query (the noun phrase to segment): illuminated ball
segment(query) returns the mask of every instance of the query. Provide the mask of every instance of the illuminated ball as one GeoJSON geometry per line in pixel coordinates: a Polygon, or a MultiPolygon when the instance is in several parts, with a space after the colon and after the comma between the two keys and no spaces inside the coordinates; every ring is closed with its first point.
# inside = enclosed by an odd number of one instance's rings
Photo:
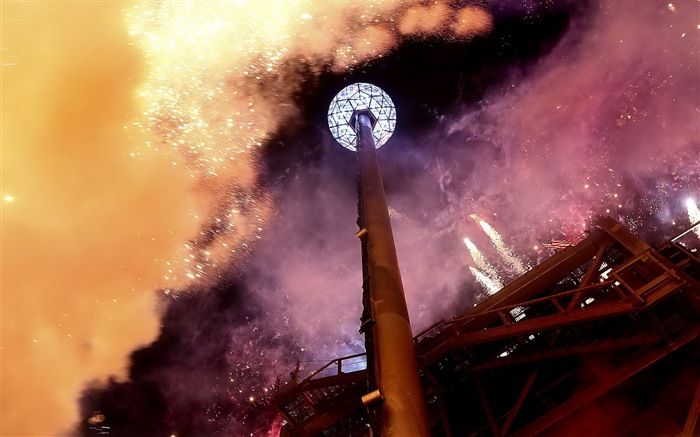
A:
{"type": "Polygon", "coordinates": [[[393,132],[396,124],[396,112],[394,104],[388,95],[381,89],[374,85],[366,83],[355,83],[344,88],[332,99],[328,113],[328,124],[333,137],[344,147],[353,151],[357,151],[357,135],[351,121],[356,111],[369,110],[376,120],[372,131],[376,147],[381,147],[389,139],[393,132]]]}

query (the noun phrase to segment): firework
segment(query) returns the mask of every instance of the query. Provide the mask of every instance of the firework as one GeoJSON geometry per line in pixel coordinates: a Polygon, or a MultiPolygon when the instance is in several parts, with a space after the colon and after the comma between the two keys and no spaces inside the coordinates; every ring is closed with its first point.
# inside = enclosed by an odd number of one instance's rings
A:
{"type": "Polygon", "coordinates": [[[484,220],[479,220],[478,222],[484,231],[489,237],[493,245],[499,254],[512,269],[515,273],[520,274],[525,273],[526,268],[522,261],[515,255],[511,249],[506,246],[500,234],[484,220]]]}
{"type": "MultiPolygon", "coordinates": [[[[167,260],[159,260],[167,269],[167,289],[180,288],[192,281],[218,278],[226,266],[245,258],[271,216],[273,204],[260,186],[260,149],[273,132],[286,120],[296,115],[295,93],[308,78],[287,68],[290,59],[301,57],[313,66],[309,74],[317,74],[329,67],[341,71],[390,51],[405,35],[399,30],[412,20],[412,2],[372,1],[363,3],[362,14],[354,2],[328,4],[315,1],[289,2],[221,1],[202,2],[172,1],[138,3],[126,12],[129,35],[142,49],[148,68],[145,80],[137,94],[141,115],[132,125],[153,135],[144,145],[167,157],[168,161],[189,174],[201,203],[191,217],[201,231],[167,260]]],[[[419,35],[444,32],[473,36],[490,31],[490,16],[486,10],[476,7],[459,9],[443,6],[444,16],[437,25],[420,30],[419,35]]],[[[144,150],[138,146],[131,156],[140,157],[144,150]]]]}
{"type": "Polygon", "coordinates": [[[482,285],[487,293],[491,295],[497,292],[502,288],[502,284],[498,283],[493,280],[487,275],[476,268],[472,266],[469,266],[470,271],[474,276],[477,281],[482,285]]]}
{"type": "Polygon", "coordinates": [[[474,262],[476,268],[489,278],[489,280],[500,289],[504,286],[498,272],[485,258],[484,256],[475,244],[465,237],[464,242],[474,262]]]}

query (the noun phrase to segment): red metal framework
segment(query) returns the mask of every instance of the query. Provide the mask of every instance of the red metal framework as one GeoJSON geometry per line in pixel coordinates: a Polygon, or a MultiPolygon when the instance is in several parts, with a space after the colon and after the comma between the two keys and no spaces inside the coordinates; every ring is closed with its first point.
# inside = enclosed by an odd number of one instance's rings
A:
{"type": "MultiPolygon", "coordinates": [[[[604,218],[583,242],[558,252],[487,299],[448,320],[442,320],[415,336],[414,341],[427,403],[432,435],[440,436],[573,435],[638,435],[647,431],[649,435],[695,435],[700,401],[700,340],[700,261],[696,253],[677,240],[652,248],[610,218],[604,218]],[[638,412],[621,421],[586,420],[600,404],[638,412]]],[[[359,390],[345,392],[357,408],[335,423],[354,423],[356,433],[338,434],[328,427],[308,433],[308,423],[319,421],[312,414],[300,422],[288,416],[288,435],[368,435],[359,390]]],[[[280,399],[300,399],[311,386],[302,382],[280,399]]],[[[352,378],[364,377],[356,372],[352,378]]]]}

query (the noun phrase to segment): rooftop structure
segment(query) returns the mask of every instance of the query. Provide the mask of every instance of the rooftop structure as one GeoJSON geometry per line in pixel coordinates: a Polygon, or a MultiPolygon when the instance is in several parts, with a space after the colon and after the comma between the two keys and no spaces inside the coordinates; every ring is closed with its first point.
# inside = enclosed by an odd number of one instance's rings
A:
{"type": "MultiPolygon", "coordinates": [[[[488,298],[447,320],[440,320],[413,338],[432,436],[515,436],[600,435],[623,436],[651,435],[698,436],[700,405],[700,262],[693,234],[686,234],[653,248],[608,216],[580,244],[562,249],[488,298]]],[[[312,373],[298,367],[295,378],[279,380],[277,405],[286,420],[282,436],[369,436],[374,415],[362,403],[368,372],[362,365],[363,355],[336,359],[312,373]]]]}

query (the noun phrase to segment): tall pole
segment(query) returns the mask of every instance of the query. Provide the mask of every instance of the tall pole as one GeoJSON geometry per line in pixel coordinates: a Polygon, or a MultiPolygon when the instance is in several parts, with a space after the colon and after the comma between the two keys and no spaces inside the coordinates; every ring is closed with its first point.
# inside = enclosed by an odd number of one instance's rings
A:
{"type": "Polygon", "coordinates": [[[380,437],[430,436],[422,385],[420,380],[410,324],[383,184],[372,131],[372,120],[366,111],[358,111],[355,118],[360,170],[360,182],[361,222],[366,232],[366,268],[369,278],[369,308],[372,321],[373,361],[376,386],[379,390],[383,399],[381,414],[380,437]]]}

